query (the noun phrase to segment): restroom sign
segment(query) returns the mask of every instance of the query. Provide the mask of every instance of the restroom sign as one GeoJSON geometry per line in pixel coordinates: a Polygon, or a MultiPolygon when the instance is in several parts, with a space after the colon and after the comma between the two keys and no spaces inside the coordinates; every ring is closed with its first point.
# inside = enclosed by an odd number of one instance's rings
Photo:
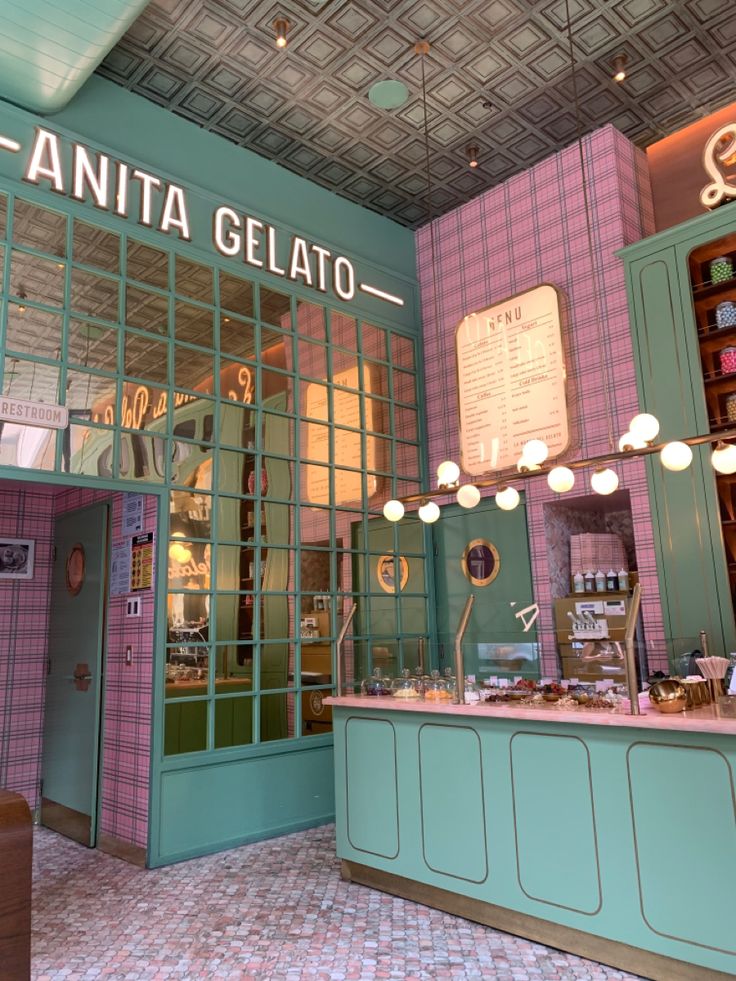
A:
{"type": "Polygon", "coordinates": [[[65,407],[53,404],[37,402],[3,396],[0,399],[0,420],[25,425],[57,429],[66,429],[69,423],[68,411],[65,407]]]}

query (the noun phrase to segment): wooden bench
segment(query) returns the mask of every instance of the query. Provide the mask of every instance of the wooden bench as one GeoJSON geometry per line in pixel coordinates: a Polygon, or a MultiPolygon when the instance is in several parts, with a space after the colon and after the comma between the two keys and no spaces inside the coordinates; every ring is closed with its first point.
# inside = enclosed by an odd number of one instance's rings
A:
{"type": "Polygon", "coordinates": [[[27,802],[21,795],[0,789],[0,981],[28,981],[30,977],[31,936],[32,835],[32,818],[27,802]]]}

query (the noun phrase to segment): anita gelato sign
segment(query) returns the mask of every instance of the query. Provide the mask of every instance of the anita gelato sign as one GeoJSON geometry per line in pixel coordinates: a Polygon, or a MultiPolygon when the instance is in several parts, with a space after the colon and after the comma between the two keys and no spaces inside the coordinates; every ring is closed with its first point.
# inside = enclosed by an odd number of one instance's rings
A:
{"type": "MultiPolygon", "coordinates": [[[[43,127],[36,127],[24,172],[25,181],[81,202],[89,202],[99,209],[187,242],[194,241],[186,188],[147,171],[75,142],[69,143],[69,153],[61,136],[43,127]]],[[[284,233],[261,218],[241,212],[223,203],[212,210],[211,243],[221,256],[240,260],[246,265],[326,294],[331,294],[342,301],[352,301],[360,292],[397,306],[404,306],[404,299],[360,280],[349,258],[298,235],[291,235],[286,243],[284,233]]],[[[17,141],[0,136],[0,148],[15,153],[24,149],[17,141]]]]}
{"type": "Polygon", "coordinates": [[[733,181],[736,176],[736,122],[721,127],[712,134],[705,145],[703,153],[703,166],[711,181],[701,190],[700,201],[705,207],[712,208],[729,199],[736,198],[736,185],[733,181]]]}

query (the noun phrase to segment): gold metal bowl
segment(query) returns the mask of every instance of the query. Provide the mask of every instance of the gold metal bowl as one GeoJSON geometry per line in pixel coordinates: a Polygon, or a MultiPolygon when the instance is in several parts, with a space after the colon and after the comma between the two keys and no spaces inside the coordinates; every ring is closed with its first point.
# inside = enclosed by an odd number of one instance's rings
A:
{"type": "Polygon", "coordinates": [[[688,701],[686,689],[680,682],[673,679],[664,679],[653,684],[649,690],[649,700],[661,713],[677,713],[686,710],[688,701]]]}

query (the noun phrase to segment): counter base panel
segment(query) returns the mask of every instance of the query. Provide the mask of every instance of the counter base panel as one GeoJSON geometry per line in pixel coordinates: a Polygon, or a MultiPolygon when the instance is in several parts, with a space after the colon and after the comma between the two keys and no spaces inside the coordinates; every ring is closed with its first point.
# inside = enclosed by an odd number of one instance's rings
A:
{"type": "Polygon", "coordinates": [[[343,859],[341,863],[341,873],[344,880],[371,888],[500,930],[533,941],[657,981],[733,981],[733,975],[691,964],[637,948],[516,911],[508,909],[381,870],[343,859]]]}

